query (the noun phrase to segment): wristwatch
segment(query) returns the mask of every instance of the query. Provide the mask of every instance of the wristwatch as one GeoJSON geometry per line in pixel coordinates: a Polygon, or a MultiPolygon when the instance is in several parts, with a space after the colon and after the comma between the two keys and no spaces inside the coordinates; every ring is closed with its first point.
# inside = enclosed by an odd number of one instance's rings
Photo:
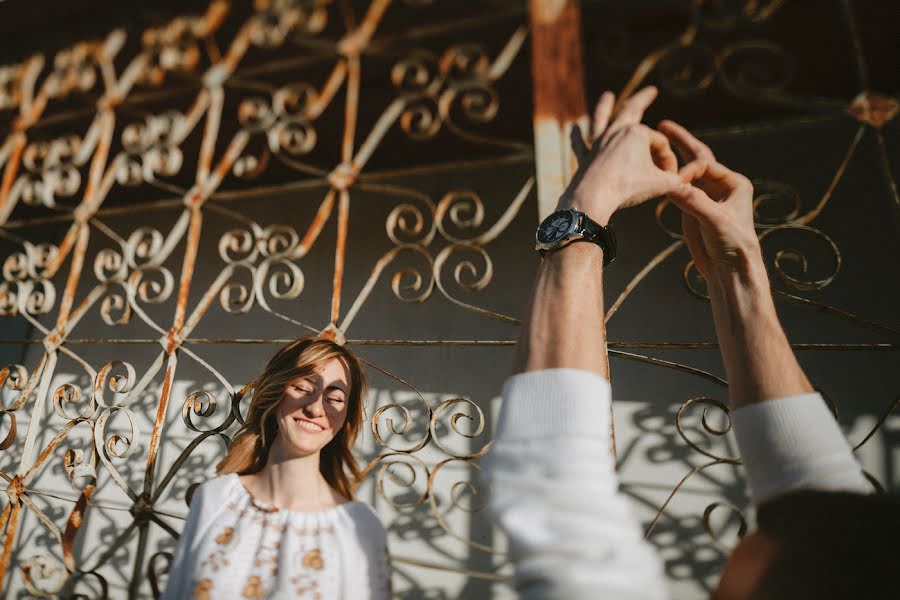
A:
{"type": "Polygon", "coordinates": [[[608,226],[603,226],[590,219],[585,213],[576,209],[566,209],[557,211],[548,216],[539,226],[536,233],[536,241],[535,248],[543,257],[546,252],[559,249],[571,243],[582,241],[592,242],[600,246],[603,251],[603,266],[609,265],[615,259],[617,246],[616,239],[613,229],[608,226]]]}

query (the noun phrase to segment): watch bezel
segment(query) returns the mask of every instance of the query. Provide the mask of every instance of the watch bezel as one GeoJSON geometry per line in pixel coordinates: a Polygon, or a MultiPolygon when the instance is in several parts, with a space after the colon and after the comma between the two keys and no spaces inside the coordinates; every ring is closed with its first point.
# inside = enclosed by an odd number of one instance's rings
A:
{"type": "Polygon", "coordinates": [[[542,221],[537,229],[535,236],[535,250],[544,251],[559,247],[561,243],[568,239],[577,237],[580,232],[581,222],[581,214],[575,209],[564,209],[553,212],[542,221]],[[567,229],[551,241],[541,241],[541,234],[545,227],[552,219],[562,214],[568,215],[569,221],[567,229]]]}
{"type": "Polygon", "coordinates": [[[555,211],[546,217],[539,225],[535,235],[535,249],[543,256],[548,252],[562,248],[574,242],[583,241],[595,243],[603,249],[603,260],[604,266],[609,265],[616,258],[617,250],[616,236],[612,227],[594,222],[587,214],[574,208],[555,211]],[[541,242],[541,233],[549,222],[560,213],[569,213],[571,220],[566,231],[551,241],[541,242]]]}

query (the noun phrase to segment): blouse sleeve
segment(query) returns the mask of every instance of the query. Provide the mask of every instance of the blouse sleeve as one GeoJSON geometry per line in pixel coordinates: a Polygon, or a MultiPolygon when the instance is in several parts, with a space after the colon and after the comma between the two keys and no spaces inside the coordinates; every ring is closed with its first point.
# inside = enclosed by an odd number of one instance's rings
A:
{"type": "Polygon", "coordinates": [[[161,600],[179,600],[190,597],[190,579],[196,554],[197,547],[200,541],[201,526],[205,509],[208,484],[201,484],[195,491],[191,500],[190,508],[185,525],[181,533],[172,562],[165,591],[161,596],[161,600]]]}
{"type": "Polygon", "coordinates": [[[373,573],[373,582],[374,598],[387,600],[392,597],[392,583],[391,579],[392,573],[392,568],[385,534],[383,544],[382,544],[377,556],[374,560],[373,573]]]}
{"type": "Polygon", "coordinates": [[[552,369],[515,375],[506,382],[494,444],[485,462],[485,479],[491,484],[490,510],[508,538],[510,555],[515,565],[513,583],[522,600],[553,599],[584,600],[602,598],[657,600],[668,597],[660,558],[651,545],[643,539],[641,525],[633,514],[628,500],[620,491],[610,447],[610,385],[605,379],[590,372],[570,369],[552,369]]]}
{"type": "Polygon", "coordinates": [[[368,541],[367,547],[371,596],[371,600],[389,600],[392,596],[392,587],[391,580],[392,570],[387,542],[387,535],[383,525],[377,515],[372,510],[368,509],[367,537],[368,541]]]}

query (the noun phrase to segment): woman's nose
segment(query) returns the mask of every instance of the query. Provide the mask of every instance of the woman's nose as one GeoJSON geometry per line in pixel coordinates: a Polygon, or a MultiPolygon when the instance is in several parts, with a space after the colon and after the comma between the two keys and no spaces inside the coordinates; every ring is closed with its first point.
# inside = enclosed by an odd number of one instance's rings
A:
{"type": "Polygon", "coordinates": [[[304,412],[310,416],[320,416],[324,414],[324,405],[323,394],[314,394],[310,396],[308,403],[303,408],[304,412]]]}

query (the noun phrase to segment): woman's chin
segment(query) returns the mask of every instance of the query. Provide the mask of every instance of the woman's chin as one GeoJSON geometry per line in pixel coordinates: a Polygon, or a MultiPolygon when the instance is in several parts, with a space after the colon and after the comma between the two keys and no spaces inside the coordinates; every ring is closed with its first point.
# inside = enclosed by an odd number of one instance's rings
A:
{"type": "Polygon", "coordinates": [[[303,457],[318,453],[326,446],[330,439],[326,439],[326,436],[320,435],[313,436],[300,434],[299,436],[291,436],[287,441],[286,448],[291,455],[295,457],[303,457]]]}

